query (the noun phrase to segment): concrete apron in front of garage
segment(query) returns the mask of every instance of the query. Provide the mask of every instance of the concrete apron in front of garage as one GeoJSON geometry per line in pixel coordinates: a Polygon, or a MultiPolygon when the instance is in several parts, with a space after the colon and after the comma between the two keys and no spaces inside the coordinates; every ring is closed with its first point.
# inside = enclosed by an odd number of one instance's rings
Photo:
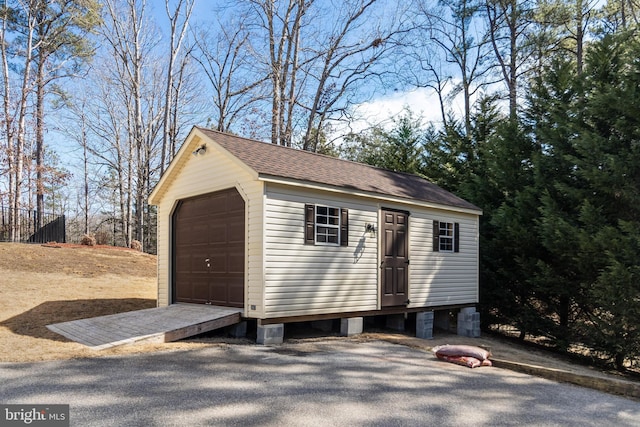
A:
{"type": "Polygon", "coordinates": [[[99,350],[143,340],[147,341],[166,342],[174,341],[205,332],[240,323],[243,309],[237,308],[195,304],[175,304],[168,306],[127,312],[48,325],[48,329],[69,339],[87,346],[95,350],[99,350]]]}

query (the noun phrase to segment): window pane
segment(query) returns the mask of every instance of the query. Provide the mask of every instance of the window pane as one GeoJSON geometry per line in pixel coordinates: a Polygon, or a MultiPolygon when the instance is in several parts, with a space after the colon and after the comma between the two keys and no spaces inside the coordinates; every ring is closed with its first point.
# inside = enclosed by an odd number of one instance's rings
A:
{"type": "Polygon", "coordinates": [[[448,223],[440,222],[440,235],[448,236],[452,237],[453,235],[453,223],[448,223]]]}
{"type": "Polygon", "coordinates": [[[315,225],[316,223],[316,243],[339,244],[340,240],[339,238],[340,230],[340,209],[338,208],[323,206],[316,206],[315,225]]]}
{"type": "Polygon", "coordinates": [[[439,222],[439,250],[443,252],[453,252],[454,244],[454,223],[439,222]]]}

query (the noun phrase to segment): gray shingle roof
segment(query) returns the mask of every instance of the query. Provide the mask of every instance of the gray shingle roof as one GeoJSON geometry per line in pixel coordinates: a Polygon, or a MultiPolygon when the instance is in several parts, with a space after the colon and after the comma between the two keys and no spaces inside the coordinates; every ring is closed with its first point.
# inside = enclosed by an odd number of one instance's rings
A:
{"type": "Polygon", "coordinates": [[[390,171],[354,162],[309,152],[252,140],[208,129],[197,128],[202,132],[263,177],[276,177],[327,185],[352,190],[356,190],[455,207],[480,211],[478,207],[416,175],[390,171]]]}

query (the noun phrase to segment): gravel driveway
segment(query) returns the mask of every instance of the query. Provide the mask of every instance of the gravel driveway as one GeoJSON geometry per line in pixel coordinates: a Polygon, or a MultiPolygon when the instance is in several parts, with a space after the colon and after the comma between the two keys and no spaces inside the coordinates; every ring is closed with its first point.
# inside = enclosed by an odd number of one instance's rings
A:
{"type": "Polygon", "coordinates": [[[640,426],[640,402],[496,368],[471,369],[437,361],[430,353],[384,342],[319,342],[271,347],[244,345],[215,345],[199,350],[166,352],[128,356],[20,364],[0,364],[0,403],[71,404],[71,426],[248,426],[357,426],[361,425],[398,426],[410,425],[467,426],[524,425],[551,426],[640,426]]]}

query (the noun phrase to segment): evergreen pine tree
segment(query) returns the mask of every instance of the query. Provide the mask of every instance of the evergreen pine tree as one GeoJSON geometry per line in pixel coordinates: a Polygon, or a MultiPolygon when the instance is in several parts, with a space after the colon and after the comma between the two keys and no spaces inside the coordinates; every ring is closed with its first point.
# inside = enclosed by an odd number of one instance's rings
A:
{"type": "Polygon", "coordinates": [[[576,181],[586,183],[580,208],[579,220],[582,226],[577,231],[580,244],[577,264],[587,276],[587,303],[581,308],[584,315],[579,326],[582,340],[595,349],[610,355],[618,369],[622,370],[626,359],[640,357],[640,247],[639,243],[640,215],[640,62],[640,41],[635,34],[607,35],[592,47],[586,61],[586,86],[582,138],[576,145],[575,168],[576,181]]]}

